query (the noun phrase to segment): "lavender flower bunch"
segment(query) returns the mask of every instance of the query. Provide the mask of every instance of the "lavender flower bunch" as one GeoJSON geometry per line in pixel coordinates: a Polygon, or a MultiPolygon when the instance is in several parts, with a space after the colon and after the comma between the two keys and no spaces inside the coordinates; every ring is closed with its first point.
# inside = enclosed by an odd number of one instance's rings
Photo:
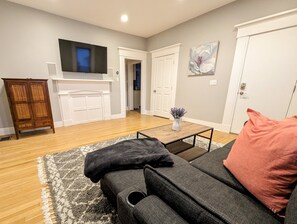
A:
{"type": "Polygon", "coordinates": [[[184,108],[180,108],[174,107],[170,109],[170,113],[174,118],[175,119],[179,119],[184,116],[187,112],[184,108]]]}

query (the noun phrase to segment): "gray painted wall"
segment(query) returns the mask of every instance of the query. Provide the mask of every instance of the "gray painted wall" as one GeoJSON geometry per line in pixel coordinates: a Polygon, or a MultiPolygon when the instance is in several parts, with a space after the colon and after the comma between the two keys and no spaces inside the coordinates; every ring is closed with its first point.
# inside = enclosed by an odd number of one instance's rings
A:
{"type": "Polygon", "coordinates": [[[154,36],[148,39],[148,51],[178,43],[182,43],[179,61],[176,101],[176,105],[186,108],[188,112],[186,116],[190,118],[218,123],[222,122],[225,104],[232,66],[236,43],[236,32],[234,29],[234,25],[283,11],[295,8],[297,7],[297,0],[239,0],[184,23],[154,36]],[[218,40],[220,43],[215,75],[211,76],[189,77],[188,67],[189,55],[189,49],[194,46],[198,46],[205,43],[218,40]],[[217,86],[209,86],[209,80],[217,79],[217,86]]]}
{"type": "MultiPolygon", "coordinates": [[[[254,19],[297,7],[297,0],[238,0],[237,1],[191,20],[147,39],[142,38],[90,25],[50,14],[5,1],[0,1],[0,77],[49,78],[46,62],[57,62],[58,71],[61,71],[60,59],[58,45],[58,38],[69,39],[108,47],[108,67],[113,67],[115,71],[119,69],[118,46],[146,50],[152,50],[178,43],[182,43],[179,65],[176,105],[185,107],[188,111],[187,117],[218,123],[222,122],[225,103],[236,43],[236,33],[234,25],[254,19]],[[188,63],[190,47],[217,40],[221,41],[220,43],[216,72],[214,76],[188,77],[188,63]],[[209,80],[216,79],[218,82],[217,86],[209,86],[209,80]]],[[[13,126],[2,80],[0,80],[0,128],[13,126]]],[[[112,114],[120,114],[120,93],[119,82],[113,82],[112,87],[111,99],[112,114]]],[[[61,121],[58,98],[51,80],[48,80],[53,113],[55,121],[61,121]]],[[[148,60],[147,109],[150,109],[150,60],[148,60]]],[[[69,77],[82,78],[82,74],[78,73],[65,76],[69,77]]],[[[97,75],[89,75],[85,78],[101,78],[97,75]]]]}
{"type": "MultiPolygon", "coordinates": [[[[2,0],[0,2],[0,78],[43,78],[48,79],[49,88],[53,114],[55,121],[61,121],[60,111],[58,101],[58,96],[54,88],[52,81],[49,77],[46,62],[56,62],[59,71],[61,71],[60,59],[58,45],[58,38],[68,39],[72,40],[100,45],[108,47],[108,66],[113,68],[119,71],[119,65],[118,46],[146,50],[146,39],[102,28],[57,16],[2,0]]],[[[5,91],[3,81],[0,79],[0,128],[13,126],[5,91]]],[[[120,113],[120,91],[119,82],[112,83],[111,104],[111,110],[112,114],[116,114],[120,113]]],[[[72,74],[67,73],[64,77],[100,79],[99,75],[85,75],[80,73],[72,74]]]]}

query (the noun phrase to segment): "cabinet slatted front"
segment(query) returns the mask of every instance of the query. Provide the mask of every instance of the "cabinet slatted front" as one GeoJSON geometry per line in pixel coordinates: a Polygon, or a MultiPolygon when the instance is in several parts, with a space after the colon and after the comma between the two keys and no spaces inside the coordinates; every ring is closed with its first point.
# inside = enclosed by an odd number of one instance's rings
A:
{"type": "Polygon", "coordinates": [[[50,127],[53,129],[53,133],[55,133],[48,89],[47,83],[47,79],[11,79],[3,78],[8,99],[10,107],[11,115],[13,120],[16,136],[18,140],[21,131],[26,130],[44,127],[50,127]]]}

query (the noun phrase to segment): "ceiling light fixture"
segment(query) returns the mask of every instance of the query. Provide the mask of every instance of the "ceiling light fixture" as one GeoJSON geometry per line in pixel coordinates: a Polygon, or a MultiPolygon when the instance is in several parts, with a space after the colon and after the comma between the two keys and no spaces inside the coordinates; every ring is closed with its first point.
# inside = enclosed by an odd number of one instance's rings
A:
{"type": "Polygon", "coordinates": [[[121,16],[121,21],[123,22],[127,22],[128,20],[128,15],[124,14],[121,16]]]}

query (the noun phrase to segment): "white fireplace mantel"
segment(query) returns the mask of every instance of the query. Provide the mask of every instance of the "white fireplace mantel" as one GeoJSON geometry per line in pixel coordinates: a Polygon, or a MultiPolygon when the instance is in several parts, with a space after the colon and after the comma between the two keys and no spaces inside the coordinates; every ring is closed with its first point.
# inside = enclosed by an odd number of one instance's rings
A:
{"type": "Polygon", "coordinates": [[[69,82],[77,81],[78,82],[113,82],[113,80],[109,79],[111,80],[106,80],[90,79],[67,79],[63,78],[56,76],[58,77],[52,77],[52,80],[56,81],[69,82]]]}
{"type": "Polygon", "coordinates": [[[62,119],[64,126],[68,126],[83,123],[91,122],[101,120],[106,120],[111,119],[110,98],[110,88],[112,80],[105,80],[83,79],[66,79],[59,77],[52,77],[53,82],[54,81],[57,88],[62,119]]]}

